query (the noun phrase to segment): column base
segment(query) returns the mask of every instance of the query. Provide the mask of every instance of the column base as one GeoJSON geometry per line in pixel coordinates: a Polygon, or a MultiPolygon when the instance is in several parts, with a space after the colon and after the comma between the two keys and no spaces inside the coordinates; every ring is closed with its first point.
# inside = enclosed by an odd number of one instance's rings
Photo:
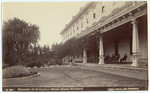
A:
{"type": "Polygon", "coordinates": [[[87,59],[85,57],[83,60],[83,63],[87,63],[87,59]]]}
{"type": "Polygon", "coordinates": [[[102,57],[99,57],[99,63],[97,64],[105,64],[104,61],[104,56],[100,56],[102,57]]]}
{"type": "Polygon", "coordinates": [[[132,55],[132,62],[131,66],[138,67],[139,66],[139,62],[138,61],[140,57],[140,55],[132,55]]]}

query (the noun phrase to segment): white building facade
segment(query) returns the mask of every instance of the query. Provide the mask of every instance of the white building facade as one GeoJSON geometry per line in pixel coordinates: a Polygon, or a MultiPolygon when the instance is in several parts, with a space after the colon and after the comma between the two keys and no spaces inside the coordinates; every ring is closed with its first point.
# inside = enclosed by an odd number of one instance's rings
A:
{"type": "MultiPolygon", "coordinates": [[[[84,6],[80,10],[72,19],[61,32],[62,38],[62,43],[63,43],[70,39],[74,37],[79,38],[88,34],[90,34],[95,31],[97,31],[101,33],[99,41],[98,62],[98,64],[105,64],[104,61],[104,55],[120,54],[121,58],[125,53],[128,56],[126,60],[128,62],[132,62],[131,66],[138,66],[145,65],[146,67],[148,60],[148,52],[147,27],[147,2],[143,1],[110,1],[112,2],[106,1],[102,1],[104,2],[89,2],[84,6]]],[[[80,55],[76,55],[74,59],[75,62],[79,62],[88,63],[88,58],[92,57],[92,56],[88,50],[83,49],[83,53],[80,55]]],[[[67,59],[68,57],[64,58],[67,59]]]]}

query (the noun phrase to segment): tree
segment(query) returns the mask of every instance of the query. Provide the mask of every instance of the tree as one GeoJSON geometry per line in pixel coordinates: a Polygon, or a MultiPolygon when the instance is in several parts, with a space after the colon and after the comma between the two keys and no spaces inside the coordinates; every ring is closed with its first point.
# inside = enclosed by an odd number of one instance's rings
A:
{"type": "Polygon", "coordinates": [[[98,56],[99,42],[100,32],[96,31],[94,33],[88,34],[82,37],[78,38],[72,38],[66,41],[65,43],[61,44],[53,44],[52,47],[52,51],[55,57],[56,58],[61,59],[66,56],[71,56],[72,60],[74,56],[74,55],[78,55],[82,53],[83,51],[83,49],[87,49],[87,50],[91,52],[89,53],[93,53],[94,57],[95,60],[96,58],[97,60],[98,56]]]}
{"type": "Polygon", "coordinates": [[[2,22],[4,23],[3,26],[2,30],[3,42],[3,61],[5,62],[7,61],[9,63],[6,59],[8,58],[9,59],[7,56],[9,55],[10,56],[14,56],[12,57],[16,60],[12,60],[11,58],[11,61],[16,61],[12,63],[14,63],[19,64],[17,63],[22,63],[23,59],[25,55],[28,50],[29,45],[37,42],[39,38],[40,34],[39,31],[39,27],[37,25],[33,25],[26,22],[17,18],[12,18],[14,19],[9,19],[8,21],[2,22]]]}
{"type": "Polygon", "coordinates": [[[62,45],[64,44],[59,43],[61,44],[56,44],[58,43],[52,45],[52,55],[53,53],[52,58],[53,58],[58,60],[63,58],[66,54],[66,48],[62,45]]]}

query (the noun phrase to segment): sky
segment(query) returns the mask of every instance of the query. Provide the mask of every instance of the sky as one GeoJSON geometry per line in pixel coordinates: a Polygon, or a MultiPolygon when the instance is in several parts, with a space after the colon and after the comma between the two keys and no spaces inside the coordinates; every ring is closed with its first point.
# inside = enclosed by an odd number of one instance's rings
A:
{"type": "Polygon", "coordinates": [[[73,15],[76,15],[80,8],[84,6],[87,3],[85,2],[8,2],[6,3],[2,3],[2,21],[8,21],[6,20],[11,19],[15,17],[16,17],[32,24],[35,24],[39,26],[40,28],[40,38],[39,43],[42,47],[44,45],[48,45],[50,46],[54,43],[60,43],[62,40],[62,36],[61,38],[60,32],[64,29],[65,25],[69,23],[71,20],[73,15]]]}

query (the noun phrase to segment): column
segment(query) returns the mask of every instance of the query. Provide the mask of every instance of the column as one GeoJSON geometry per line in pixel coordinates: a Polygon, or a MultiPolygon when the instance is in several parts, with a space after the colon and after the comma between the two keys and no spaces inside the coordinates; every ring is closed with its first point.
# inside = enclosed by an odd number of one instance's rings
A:
{"type": "Polygon", "coordinates": [[[87,63],[87,53],[86,49],[83,49],[83,63],[87,63]]]}
{"type": "Polygon", "coordinates": [[[132,58],[132,62],[131,66],[139,66],[138,59],[140,58],[140,54],[139,41],[138,28],[138,24],[137,26],[138,23],[136,19],[133,19],[132,22],[133,29],[132,34],[132,54],[133,52],[132,58]]]}
{"type": "Polygon", "coordinates": [[[103,43],[103,36],[101,34],[99,42],[99,64],[104,64],[104,56],[103,43]]]}

